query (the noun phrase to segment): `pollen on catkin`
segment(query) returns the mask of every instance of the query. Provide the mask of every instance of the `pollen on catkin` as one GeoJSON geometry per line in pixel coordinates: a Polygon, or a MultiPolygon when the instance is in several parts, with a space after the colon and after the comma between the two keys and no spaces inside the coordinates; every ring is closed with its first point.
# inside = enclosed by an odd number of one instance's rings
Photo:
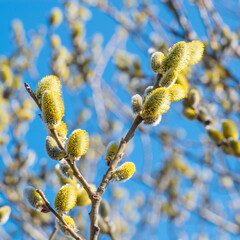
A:
{"type": "MultiPolygon", "coordinates": [[[[86,206],[91,204],[91,200],[88,195],[88,194],[84,188],[83,187],[79,187],[81,188],[77,189],[77,200],[76,205],[81,206],[86,206]]],[[[96,191],[96,186],[93,184],[89,184],[90,187],[92,191],[96,191]]]]}
{"type": "Polygon", "coordinates": [[[86,154],[87,151],[89,146],[89,137],[87,132],[83,130],[79,129],[78,129],[74,131],[73,131],[68,140],[67,145],[67,152],[74,160],[78,160],[82,155],[86,154]]]}
{"type": "Polygon", "coordinates": [[[54,160],[60,160],[66,155],[64,151],[61,149],[59,147],[57,143],[53,137],[49,136],[46,137],[46,141],[45,148],[46,146],[46,151],[49,157],[54,160]]]}
{"type": "Polygon", "coordinates": [[[44,122],[48,125],[46,126],[50,129],[56,128],[56,127],[61,121],[64,115],[64,104],[62,99],[60,93],[53,91],[45,91],[42,98],[42,115],[44,122]]]}
{"type": "Polygon", "coordinates": [[[156,73],[160,72],[162,63],[164,59],[164,54],[161,52],[156,52],[152,54],[151,57],[151,66],[154,72],[158,72],[156,73]]]}
{"type": "Polygon", "coordinates": [[[2,206],[0,209],[0,225],[1,225],[5,224],[8,220],[10,216],[11,212],[11,208],[8,206],[2,206]]]}
{"type": "Polygon", "coordinates": [[[170,106],[170,94],[168,89],[164,88],[158,88],[154,90],[147,95],[144,103],[142,112],[142,116],[145,120],[145,118],[153,117],[157,117],[163,114],[169,110],[170,106]]]}
{"type": "MultiPolygon", "coordinates": [[[[72,218],[69,216],[64,214],[63,216],[62,216],[64,220],[70,229],[74,231],[75,232],[79,231],[78,230],[77,231],[75,223],[73,219],[74,218],[72,218]]],[[[66,229],[65,225],[58,219],[56,219],[57,224],[61,232],[64,236],[68,236],[69,234],[69,233],[66,229]]]]}
{"type": "Polygon", "coordinates": [[[163,76],[160,81],[160,85],[161,87],[170,88],[175,82],[177,78],[178,74],[178,72],[174,69],[172,68],[168,70],[163,76]]]}
{"type": "Polygon", "coordinates": [[[112,176],[112,180],[120,181],[124,181],[127,180],[132,177],[132,176],[136,170],[135,164],[131,162],[126,162],[115,170],[112,176]]]}
{"type": "Polygon", "coordinates": [[[113,141],[109,143],[106,149],[105,159],[104,157],[104,159],[109,162],[111,162],[114,158],[118,150],[119,145],[118,144],[117,142],[113,141]]]}
{"type": "Polygon", "coordinates": [[[186,90],[182,85],[178,84],[174,84],[173,86],[169,88],[170,97],[171,101],[177,101],[183,99],[186,95],[187,91],[186,90]]]}
{"type": "Polygon", "coordinates": [[[67,212],[73,208],[75,207],[77,198],[77,189],[72,186],[67,184],[60,189],[55,198],[55,200],[54,204],[56,209],[60,212],[67,212]]]}
{"type": "Polygon", "coordinates": [[[58,77],[53,75],[50,75],[43,78],[39,81],[35,91],[35,94],[38,100],[40,105],[41,105],[43,93],[46,91],[55,91],[59,93],[61,93],[61,83],[58,77]]]}
{"type": "Polygon", "coordinates": [[[223,134],[225,138],[234,138],[232,139],[237,140],[239,135],[238,134],[238,129],[236,124],[232,121],[228,119],[225,119],[222,123],[222,128],[223,134]]]}
{"type": "Polygon", "coordinates": [[[39,193],[35,190],[35,188],[31,186],[27,186],[24,190],[24,194],[23,192],[24,197],[26,200],[29,206],[36,210],[41,211],[43,206],[44,204],[45,206],[45,204],[39,193]]]}
{"type": "Polygon", "coordinates": [[[131,103],[133,111],[133,112],[137,114],[138,113],[142,110],[142,101],[143,103],[142,97],[138,94],[136,94],[132,96],[131,103]]]}
{"type": "Polygon", "coordinates": [[[189,66],[195,65],[197,63],[201,60],[203,55],[204,49],[204,44],[201,42],[197,40],[193,40],[195,41],[192,41],[188,43],[187,44],[190,50],[190,55],[189,66]]]}
{"type": "Polygon", "coordinates": [[[164,60],[161,66],[161,73],[165,73],[167,71],[172,68],[176,69],[176,71],[181,72],[183,69],[187,67],[190,59],[190,50],[186,42],[182,41],[175,44],[170,48],[165,56],[164,60]]]}

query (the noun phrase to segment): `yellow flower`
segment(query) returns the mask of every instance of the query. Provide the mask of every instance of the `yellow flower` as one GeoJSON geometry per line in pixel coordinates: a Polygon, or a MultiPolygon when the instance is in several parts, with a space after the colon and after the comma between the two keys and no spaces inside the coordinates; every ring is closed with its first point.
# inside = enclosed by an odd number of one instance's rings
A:
{"type": "Polygon", "coordinates": [[[124,181],[132,177],[132,176],[136,170],[136,168],[134,164],[135,163],[130,162],[126,162],[115,170],[112,176],[112,179],[115,180],[120,181],[124,181]]]}
{"type": "Polygon", "coordinates": [[[60,189],[55,198],[55,202],[54,203],[56,209],[61,212],[67,212],[73,208],[75,207],[77,198],[77,192],[75,188],[70,185],[67,184],[60,189]]]}
{"type": "Polygon", "coordinates": [[[79,159],[82,155],[86,154],[87,151],[89,146],[89,137],[87,132],[83,130],[79,129],[73,131],[71,135],[68,140],[67,145],[67,153],[75,160],[79,159]]]}
{"type": "MultiPolygon", "coordinates": [[[[79,231],[78,230],[77,231],[75,223],[74,221],[70,216],[64,215],[62,216],[64,220],[70,229],[74,231],[75,232],[79,231]]],[[[68,236],[69,234],[69,233],[66,229],[65,225],[60,221],[57,218],[57,224],[60,230],[63,235],[68,236]]]]}

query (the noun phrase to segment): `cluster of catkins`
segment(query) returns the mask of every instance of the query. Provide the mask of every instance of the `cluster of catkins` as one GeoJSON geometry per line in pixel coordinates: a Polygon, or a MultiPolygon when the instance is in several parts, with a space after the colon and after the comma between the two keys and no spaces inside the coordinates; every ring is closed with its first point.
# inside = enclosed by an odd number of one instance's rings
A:
{"type": "Polygon", "coordinates": [[[187,89],[186,84],[182,84],[182,83],[178,78],[181,74],[184,69],[195,64],[201,60],[203,54],[204,48],[204,44],[199,41],[194,41],[187,43],[182,41],[177,43],[171,47],[165,55],[161,52],[156,52],[152,54],[151,59],[151,66],[154,72],[158,73],[158,77],[162,77],[161,78],[158,85],[155,90],[153,86],[146,87],[143,99],[138,93],[132,97],[132,106],[134,113],[139,114],[144,120],[144,124],[150,124],[154,126],[158,124],[161,120],[161,116],[169,110],[171,102],[177,101],[185,97],[187,93],[187,89]]]}
{"type": "MultiPolygon", "coordinates": [[[[71,229],[77,231],[74,221],[70,216],[65,214],[76,206],[86,206],[91,204],[91,201],[85,189],[78,184],[74,176],[72,168],[69,166],[68,161],[75,161],[80,159],[82,155],[85,155],[89,146],[89,137],[86,131],[80,129],[74,130],[68,139],[67,136],[67,126],[62,120],[64,113],[64,104],[61,95],[61,82],[56,76],[50,75],[42,79],[39,82],[35,91],[35,95],[37,99],[42,112],[41,116],[48,129],[48,135],[46,138],[46,152],[51,159],[60,161],[56,168],[56,173],[63,185],[56,195],[54,204],[56,209],[71,229]],[[60,147],[52,133],[52,130],[56,131],[58,136],[64,147],[65,148],[60,147]]],[[[35,188],[30,186],[27,186],[24,191],[24,196],[29,206],[37,210],[45,213],[50,212],[41,196],[35,188]]],[[[135,171],[135,166],[132,162],[127,162],[115,170],[112,176],[112,180],[123,181],[129,179],[135,171]]],[[[108,162],[113,160],[118,150],[118,145],[115,143],[110,143],[107,149],[105,158],[108,162]]],[[[63,234],[68,235],[68,233],[62,222],[57,220],[57,223],[63,234]]],[[[96,185],[90,184],[91,191],[96,191],[96,185]]]]}

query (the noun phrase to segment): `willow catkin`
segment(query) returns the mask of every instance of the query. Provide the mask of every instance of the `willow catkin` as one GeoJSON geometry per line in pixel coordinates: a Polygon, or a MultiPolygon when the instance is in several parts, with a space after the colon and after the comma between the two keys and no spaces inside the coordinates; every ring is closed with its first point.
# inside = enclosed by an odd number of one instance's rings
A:
{"type": "Polygon", "coordinates": [[[135,164],[131,162],[126,162],[115,170],[112,176],[112,180],[120,181],[124,181],[127,180],[132,177],[132,176],[136,170],[135,164]]]}
{"type": "Polygon", "coordinates": [[[60,160],[66,155],[64,151],[61,149],[59,147],[57,143],[53,137],[49,136],[47,136],[46,139],[45,148],[46,146],[46,151],[49,157],[54,160],[60,160]]]}
{"type": "Polygon", "coordinates": [[[187,90],[180,84],[173,84],[172,87],[169,88],[170,97],[171,101],[178,101],[182,99],[186,96],[187,90]]]}
{"type": "MultiPolygon", "coordinates": [[[[76,225],[73,219],[74,218],[72,218],[69,216],[64,214],[63,216],[62,216],[68,227],[75,232],[79,231],[76,229],[76,225]]],[[[57,224],[61,232],[64,236],[69,236],[69,232],[66,230],[66,226],[58,219],[56,219],[57,224]]]]}
{"type": "Polygon", "coordinates": [[[197,40],[193,40],[195,41],[192,41],[188,43],[187,44],[190,50],[190,55],[189,66],[194,65],[199,62],[202,58],[204,50],[204,44],[201,42],[197,40]]]}

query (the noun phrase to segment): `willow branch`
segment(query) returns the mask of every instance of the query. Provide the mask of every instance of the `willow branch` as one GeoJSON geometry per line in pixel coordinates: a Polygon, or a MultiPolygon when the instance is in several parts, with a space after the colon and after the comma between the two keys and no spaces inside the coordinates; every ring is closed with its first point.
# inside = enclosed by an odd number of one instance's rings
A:
{"type": "Polygon", "coordinates": [[[56,217],[64,226],[66,230],[74,239],[79,240],[83,240],[79,235],[74,232],[75,231],[71,229],[65,221],[62,216],[57,213],[51,206],[45,196],[43,192],[39,189],[37,191],[40,195],[43,200],[48,208],[56,217]]]}
{"type": "Polygon", "coordinates": [[[49,238],[49,240],[54,240],[54,238],[56,234],[58,231],[58,227],[55,225],[54,229],[52,233],[49,238]]]}

